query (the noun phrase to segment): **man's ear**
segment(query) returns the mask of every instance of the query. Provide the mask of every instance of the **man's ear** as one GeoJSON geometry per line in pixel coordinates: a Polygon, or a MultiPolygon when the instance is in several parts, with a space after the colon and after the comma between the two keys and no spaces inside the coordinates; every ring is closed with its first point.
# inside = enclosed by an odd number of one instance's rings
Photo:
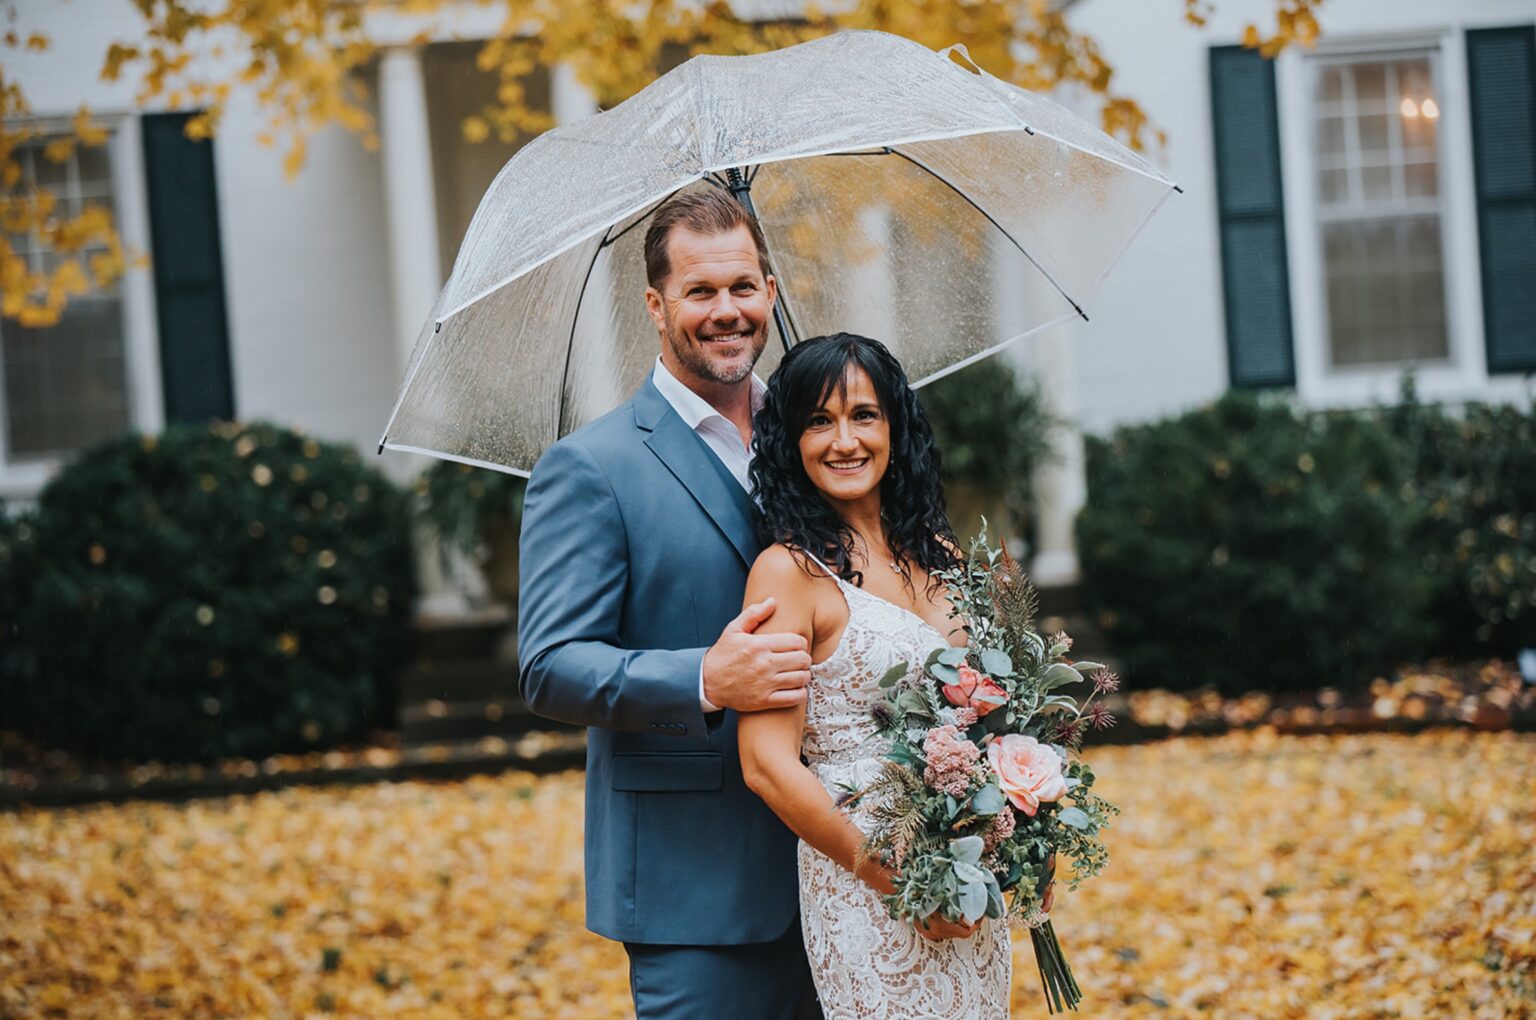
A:
{"type": "Polygon", "coordinates": [[[665,333],[666,322],[663,297],[659,291],[653,287],[648,287],[645,293],[647,309],[652,320],[659,332],[665,333]]]}
{"type": "Polygon", "coordinates": [[[767,275],[765,282],[765,287],[770,307],[775,303],[777,295],[777,288],[776,277],[772,275],[767,275]]]}

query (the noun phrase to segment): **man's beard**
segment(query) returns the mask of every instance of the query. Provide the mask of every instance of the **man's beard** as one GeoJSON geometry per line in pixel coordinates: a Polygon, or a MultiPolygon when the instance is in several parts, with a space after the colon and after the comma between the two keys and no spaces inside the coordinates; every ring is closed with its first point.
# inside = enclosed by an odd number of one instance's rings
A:
{"type": "MultiPolygon", "coordinates": [[[[718,384],[729,385],[739,384],[750,376],[766,345],[768,334],[766,321],[739,342],[750,350],[751,358],[744,364],[722,365],[710,358],[702,348],[701,344],[712,342],[707,340],[691,341],[676,327],[670,315],[666,315],[665,341],[682,366],[698,377],[718,384]]],[[[721,330],[718,332],[732,332],[736,330],[721,330]]],[[[748,321],[743,319],[740,324],[745,325],[748,321]]]]}

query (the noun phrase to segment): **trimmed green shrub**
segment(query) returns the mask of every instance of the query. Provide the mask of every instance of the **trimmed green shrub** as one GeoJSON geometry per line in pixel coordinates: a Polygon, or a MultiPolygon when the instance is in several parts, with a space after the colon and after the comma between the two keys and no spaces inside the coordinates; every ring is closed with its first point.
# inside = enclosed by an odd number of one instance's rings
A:
{"type": "Polygon", "coordinates": [[[1286,690],[1357,684],[1422,647],[1429,583],[1411,546],[1420,514],[1399,446],[1385,427],[1365,415],[1300,414],[1285,403],[1235,392],[1206,407],[1173,419],[1117,430],[1110,439],[1090,439],[1087,447],[1088,501],[1077,523],[1084,599],[1137,685],[1183,689],[1210,684],[1230,694],[1255,689],[1286,690]]]}
{"type": "MultiPolygon", "coordinates": [[[[1051,412],[1037,383],[1023,380],[1007,362],[995,357],[986,359],[927,385],[918,391],[942,454],[942,472],[946,488],[965,487],[975,493],[1000,499],[1021,533],[1031,531],[1035,514],[1035,476],[1039,468],[1053,457],[1053,438],[1062,424],[1051,412]]],[[[979,522],[956,520],[952,523],[964,534],[979,522]]]]}
{"type": "Polygon", "coordinates": [[[1383,413],[1384,420],[1403,444],[1424,513],[1416,545],[1421,551],[1424,570],[1435,580],[1432,615],[1440,634],[1435,651],[1467,657],[1511,656],[1523,647],[1536,647],[1536,406],[1525,407],[1470,404],[1455,414],[1418,402],[1410,379],[1400,405],[1383,413]]]}
{"type": "Polygon", "coordinates": [[[97,756],[187,760],[319,748],[362,733],[379,719],[381,689],[404,653],[414,582],[407,500],[350,447],[324,443],[268,423],[172,427],[159,437],[117,437],[86,450],[43,490],[32,526],[26,598],[17,615],[18,640],[31,658],[30,678],[10,680],[2,700],[24,731],[46,745],[97,756]]]}

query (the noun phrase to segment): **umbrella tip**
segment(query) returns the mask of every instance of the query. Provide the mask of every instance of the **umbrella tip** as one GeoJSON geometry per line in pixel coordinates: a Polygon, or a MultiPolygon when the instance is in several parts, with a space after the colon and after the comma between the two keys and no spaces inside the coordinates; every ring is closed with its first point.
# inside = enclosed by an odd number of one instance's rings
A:
{"type": "Polygon", "coordinates": [[[1184,194],[1184,189],[1176,183],[1172,185],[1174,191],[1181,195],[1184,194]]]}
{"type": "Polygon", "coordinates": [[[382,455],[383,450],[384,451],[386,439],[381,439],[378,445],[377,454],[375,455],[382,455]]]}

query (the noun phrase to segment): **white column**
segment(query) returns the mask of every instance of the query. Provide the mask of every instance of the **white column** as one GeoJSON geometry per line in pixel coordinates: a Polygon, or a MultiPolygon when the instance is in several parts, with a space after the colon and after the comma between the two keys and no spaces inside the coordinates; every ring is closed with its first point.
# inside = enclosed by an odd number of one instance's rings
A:
{"type": "Polygon", "coordinates": [[[562,126],[584,118],[598,112],[599,108],[596,98],[584,84],[580,82],[572,66],[562,62],[554,65],[550,70],[551,112],[557,126],[562,126]]]}
{"type": "MultiPolygon", "coordinates": [[[[403,380],[412,349],[442,285],[427,102],[419,49],[411,47],[387,49],[379,70],[380,134],[383,163],[392,307],[399,378],[403,380]]],[[[421,591],[416,611],[423,616],[462,616],[468,609],[467,599],[446,578],[438,543],[431,533],[416,529],[417,571],[421,591]]],[[[431,458],[396,454],[391,459],[393,472],[407,482],[431,464],[431,458]]]]}
{"type": "Polygon", "coordinates": [[[1036,376],[1046,396],[1049,409],[1066,423],[1056,439],[1056,461],[1044,465],[1037,473],[1038,510],[1037,547],[1031,570],[1032,579],[1039,586],[1061,586],[1075,583],[1081,578],[1075,540],[1075,518],[1087,499],[1083,436],[1080,427],[1080,382],[1077,369],[1077,347],[1080,324],[1075,322],[1048,328],[1032,339],[1032,359],[1036,376]]]}
{"type": "Polygon", "coordinates": [[[391,296],[402,377],[413,345],[441,287],[439,241],[426,96],[419,51],[414,48],[395,48],[385,51],[379,71],[380,126],[390,252],[391,296]]]}
{"type": "MultiPolygon", "coordinates": [[[[1041,387],[1049,410],[1067,423],[1055,442],[1056,459],[1036,472],[1036,543],[1028,571],[1033,582],[1041,587],[1073,584],[1080,578],[1075,542],[1075,517],[1085,501],[1086,485],[1082,435],[1078,425],[1081,404],[1076,359],[1078,321],[1052,326],[1017,343],[1010,353],[1014,364],[1041,387]]],[[[997,323],[1001,335],[1014,336],[1061,304],[1060,297],[1016,249],[1000,246],[993,258],[993,290],[997,323]]]]}

